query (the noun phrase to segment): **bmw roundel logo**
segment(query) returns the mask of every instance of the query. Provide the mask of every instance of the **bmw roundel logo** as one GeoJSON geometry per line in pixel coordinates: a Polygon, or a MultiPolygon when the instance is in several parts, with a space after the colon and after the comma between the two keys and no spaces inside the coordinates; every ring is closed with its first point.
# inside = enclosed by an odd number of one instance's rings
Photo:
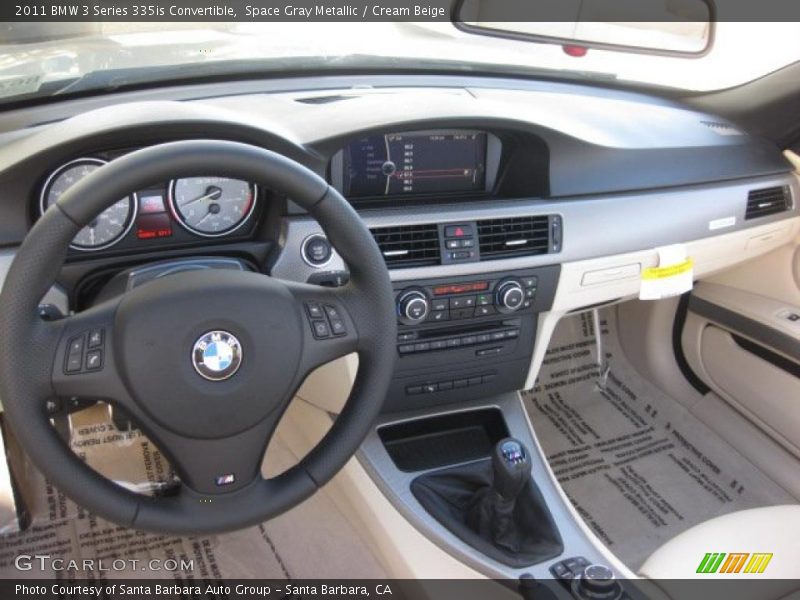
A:
{"type": "Polygon", "coordinates": [[[224,331],[211,331],[200,337],[194,345],[192,352],[192,362],[195,369],[203,378],[213,381],[221,381],[229,378],[237,372],[241,364],[242,358],[242,352],[241,345],[237,338],[228,332],[224,331]]]}

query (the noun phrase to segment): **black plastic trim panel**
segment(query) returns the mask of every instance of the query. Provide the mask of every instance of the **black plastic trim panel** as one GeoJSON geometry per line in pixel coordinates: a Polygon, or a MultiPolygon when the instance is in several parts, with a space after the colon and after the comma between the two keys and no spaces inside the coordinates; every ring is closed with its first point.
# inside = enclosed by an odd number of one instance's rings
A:
{"type": "Polygon", "coordinates": [[[686,293],[681,296],[677,307],[673,324],[672,337],[673,348],[675,359],[679,369],[690,385],[702,395],[706,394],[711,390],[693,370],[689,364],[684,353],[682,343],[682,333],[684,328],[690,300],[692,294],[686,293]]]}

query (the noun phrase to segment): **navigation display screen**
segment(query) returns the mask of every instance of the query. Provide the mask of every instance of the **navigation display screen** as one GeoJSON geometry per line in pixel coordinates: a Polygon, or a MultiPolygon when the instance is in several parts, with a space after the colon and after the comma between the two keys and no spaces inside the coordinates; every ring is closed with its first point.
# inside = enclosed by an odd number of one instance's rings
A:
{"type": "Polygon", "coordinates": [[[363,137],[344,148],[342,188],[345,196],[351,198],[387,196],[426,195],[481,192],[485,190],[486,174],[485,170],[487,137],[486,133],[471,131],[429,131],[425,132],[393,133],[363,137]]]}

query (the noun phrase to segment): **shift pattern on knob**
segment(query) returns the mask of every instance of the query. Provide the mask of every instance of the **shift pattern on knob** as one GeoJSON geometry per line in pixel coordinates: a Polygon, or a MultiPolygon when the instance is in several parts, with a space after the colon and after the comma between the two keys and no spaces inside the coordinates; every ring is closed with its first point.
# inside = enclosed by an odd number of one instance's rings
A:
{"type": "Polygon", "coordinates": [[[515,440],[508,440],[501,445],[501,453],[506,462],[516,465],[522,463],[525,459],[525,454],[524,449],[520,443],[515,440]]]}
{"type": "Polygon", "coordinates": [[[513,438],[506,438],[497,442],[492,458],[494,478],[493,487],[495,492],[502,498],[508,500],[514,500],[531,479],[531,466],[527,451],[522,443],[513,438]]]}

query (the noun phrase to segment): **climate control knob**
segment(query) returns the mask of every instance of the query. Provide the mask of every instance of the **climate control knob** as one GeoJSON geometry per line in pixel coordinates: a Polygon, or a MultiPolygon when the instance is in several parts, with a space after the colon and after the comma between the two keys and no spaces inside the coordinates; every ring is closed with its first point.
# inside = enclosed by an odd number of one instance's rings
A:
{"type": "Polygon", "coordinates": [[[518,280],[507,280],[500,283],[496,289],[496,299],[495,301],[498,311],[506,313],[514,312],[522,307],[525,300],[525,293],[522,286],[518,280]]]}
{"type": "Polygon", "coordinates": [[[426,319],[430,311],[430,302],[426,294],[420,290],[407,290],[402,293],[398,299],[398,313],[399,319],[403,324],[411,325],[420,323],[426,319]]]}

